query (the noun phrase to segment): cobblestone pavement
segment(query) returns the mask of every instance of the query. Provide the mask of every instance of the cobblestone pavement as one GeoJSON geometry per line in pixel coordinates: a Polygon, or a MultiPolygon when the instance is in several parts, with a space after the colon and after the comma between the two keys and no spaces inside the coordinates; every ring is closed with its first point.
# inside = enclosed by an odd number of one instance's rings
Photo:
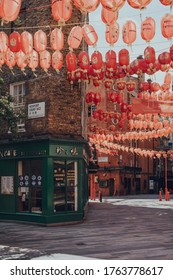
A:
{"type": "Polygon", "coordinates": [[[173,260],[173,202],[171,201],[158,203],[158,197],[148,198],[142,198],[132,199],[127,197],[121,198],[104,198],[102,203],[97,201],[95,202],[89,202],[89,209],[87,217],[83,222],[78,224],[53,227],[44,227],[35,225],[1,221],[0,224],[0,260],[11,259],[30,259],[37,258],[80,259],[85,258],[108,259],[124,259],[131,260],[147,259],[173,260]],[[161,203],[165,205],[172,204],[172,207],[166,208],[161,203]],[[152,207],[149,207],[149,199],[152,207]]]}

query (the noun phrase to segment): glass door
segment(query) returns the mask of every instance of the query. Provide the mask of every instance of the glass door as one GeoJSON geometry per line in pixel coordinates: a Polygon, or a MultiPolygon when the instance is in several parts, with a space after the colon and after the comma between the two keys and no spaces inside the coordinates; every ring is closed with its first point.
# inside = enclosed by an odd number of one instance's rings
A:
{"type": "Polygon", "coordinates": [[[64,161],[54,160],[54,212],[65,211],[77,211],[78,209],[78,180],[77,167],[78,169],[77,161],[64,161]]]}
{"type": "Polygon", "coordinates": [[[24,160],[18,161],[18,211],[21,212],[30,212],[41,213],[42,211],[42,176],[41,165],[42,161],[39,159],[34,159],[30,160],[24,160]]]}

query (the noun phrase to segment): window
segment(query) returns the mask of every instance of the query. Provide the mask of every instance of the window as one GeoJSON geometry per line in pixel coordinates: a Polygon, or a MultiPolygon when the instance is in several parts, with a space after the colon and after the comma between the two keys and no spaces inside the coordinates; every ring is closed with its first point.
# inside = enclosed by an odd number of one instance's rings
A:
{"type": "MultiPolygon", "coordinates": [[[[25,82],[21,82],[19,83],[11,84],[10,87],[10,93],[14,100],[12,104],[12,105],[16,112],[21,112],[25,107],[25,96],[26,92],[25,87],[25,82]]],[[[18,123],[18,132],[25,132],[25,123],[24,119],[21,118],[18,123]]]]}
{"type": "Polygon", "coordinates": [[[102,188],[107,188],[108,186],[108,181],[106,180],[100,180],[99,183],[99,187],[102,188]]]}
{"type": "Polygon", "coordinates": [[[93,112],[97,109],[96,105],[92,104],[93,105],[88,106],[88,117],[89,117],[93,116],[93,112]]]}

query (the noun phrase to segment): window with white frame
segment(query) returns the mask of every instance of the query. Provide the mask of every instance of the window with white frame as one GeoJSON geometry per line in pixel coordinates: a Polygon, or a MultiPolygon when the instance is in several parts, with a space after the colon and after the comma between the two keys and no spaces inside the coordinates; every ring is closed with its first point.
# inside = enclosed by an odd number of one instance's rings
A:
{"type": "MultiPolygon", "coordinates": [[[[11,84],[10,87],[10,93],[13,98],[13,101],[12,106],[15,110],[17,112],[21,112],[25,107],[25,96],[26,92],[25,87],[25,82],[17,82],[19,83],[11,84]]],[[[18,123],[18,132],[24,132],[25,130],[25,122],[23,118],[21,118],[18,123]]]]}

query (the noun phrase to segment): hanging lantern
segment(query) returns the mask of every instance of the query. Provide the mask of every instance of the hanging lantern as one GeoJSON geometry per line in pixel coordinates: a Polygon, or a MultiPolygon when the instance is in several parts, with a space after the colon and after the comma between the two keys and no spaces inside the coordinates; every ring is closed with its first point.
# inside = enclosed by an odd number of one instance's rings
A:
{"type": "Polygon", "coordinates": [[[74,0],[74,4],[77,8],[78,9],[83,13],[85,14],[96,10],[100,3],[100,1],[98,0],[81,0],[83,1],[79,0],[74,0]]]}
{"type": "Polygon", "coordinates": [[[93,100],[95,105],[97,106],[101,101],[101,94],[97,92],[96,94],[95,92],[94,100],[93,100]]]}
{"type": "Polygon", "coordinates": [[[160,0],[161,4],[163,4],[165,6],[172,6],[173,4],[173,0],[160,0]]]}
{"type": "Polygon", "coordinates": [[[33,38],[32,34],[26,31],[24,31],[23,33],[22,31],[21,38],[21,50],[26,54],[30,54],[33,50],[33,38]]]}
{"type": "Polygon", "coordinates": [[[170,53],[168,52],[165,52],[161,53],[158,57],[158,59],[159,63],[165,65],[165,64],[169,64],[171,62],[170,53]]]}
{"type": "Polygon", "coordinates": [[[74,52],[70,51],[66,56],[66,62],[67,68],[69,72],[74,72],[77,68],[77,58],[74,52]]]}
{"type": "Polygon", "coordinates": [[[150,84],[150,90],[154,92],[156,92],[160,90],[160,85],[158,83],[154,82],[150,84]]]}
{"type": "Polygon", "coordinates": [[[131,20],[127,21],[123,26],[122,32],[122,36],[123,42],[129,45],[131,45],[136,39],[136,24],[131,20]]]}
{"type": "Polygon", "coordinates": [[[83,37],[82,28],[80,26],[76,26],[72,28],[70,34],[69,34],[67,42],[71,50],[72,49],[77,49],[79,46],[81,42],[83,37]]]}
{"type": "Polygon", "coordinates": [[[2,31],[0,33],[0,52],[4,52],[5,53],[8,49],[9,42],[9,38],[8,38],[7,34],[2,31]]]}
{"type": "Polygon", "coordinates": [[[119,25],[116,21],[113,25],[107,25],[106,28],[105,36],[107,43],[109,43],[111,45],[115,44],[118,41],[119,37],[119,25]]]}
{"type": "Polygon", "coordinates": [[[50,43],[51,49],[56,51],[57,50],[62,50],[64,46],[64,35],[61,29],[55,28],[55,29],[51,31],[50,38],[50,43]]]}
{"type": "Polygon", "coordinates": [[[106,68],[111,71],[115,70],[116,68],[116,54],[113,50],[109,50],[105,55],[105,60],[106,68]]]}
{"type": "Polygon", "coordinates": [[[141,91],[145,91],[149,90],[150,86],[151,85],[147,82],[141,82],[140,87],[139,87],[141,91]]]}
{"type": "Polygon", "coordinates": [[[4,53],[1,53],[0,51],[0,70],[1,68],[4,64],[5,62],[4,53]]]}
{"type": "Polygon", "coordinates": [[[86,43],[90,46],[95,46],[98,40],[98,36],[93,26],[88,24],[85,24],[82,28],[83,36],[86,43]]]}
{"type": "Polygon", "coordinates": [[[18,67],[23,71],[25,71],[25,69],[28,64],[28,62],[25,54],[20,50],[16,55],[16,62],[18,67]]]}
{"type": "Polygon", "coordinates": [[[28,62],[28,67],[29,67],[31,68],[33,72],[35,72],[37,67],[38,67],[39,63],[39,58],[38,54],[34,49],[28,56],[28,60],[27,58],[28,62]]]}
{"type": "Polygon", "coordinates": [[[105,88],[110,90],[112,88],[113,82],[111,79],[106,79],[105,81],[104,79],[104,84],[105,88]]]}
{"type": "Polygon", "coordinates": [[[86,71],[89,70],[90,64],[90,60],[88,52],[82,51],[81,51],[78,56],[79,66],[80,68],[86,71]]]}
{"type": "Polygon", "coordinates": [[[126,88],[128,92],[134,91],[136,84],[134,81],[130,80],[131,81],[126,82],[126,88]]]}
{"type": "Polygon", "coordinates": [[[15,31],[11,33],[9,37],[9,47],[11,51],[16,53],[20,51],[21,49],[21,35],[17,32],[15,31]]]}
{"type": "Polygon", "coordinates": [[[5,54],[5,62],[7,66],[11,69],[15,66],[16,62],[16,58],[14,53],[9,49],[8,49],[5,54]]]}
{"type": "Polygon", "coordinates": [[[95,96],[95,93],[93,92],[88,92],[86,95],[86,103],[88,104],[92,104],[94,100],[95,96]]]}
{"type": "Polygon", "coordinates": [[[163,18],[162,16],[161,24],[161,28],[162,34],[165,38],[169,39],[173,37],[173,15],[169,14],[166,14],[163,18]]]}
{"type": "Polygon", "coordinates": [[[123,50],[120,50],[118,54],[119,64],[121,66],[125,66],[129,65],[129,59],[130,61],[129,55],[129,51],[125,49],[121,49],[123,50]]]}
{"type": "Polygon", "coordinates": [[[55,69],[58,74],[60,72],[58,71],[62,68],[63,64],[63,56],[61,52],[57,50],[58,51],[55,51],[52,55],[52,65],[53,69],[55,69]]]}
{"type": "Polygon", "coordinates": [[[154,38],[155,34],[155,26],[156,24],[154,19],[150,17],[148,17],[142,22],[141,27],[141,35],[142,39],[148,42],[152,40],[154,38]]]}
{"type": "Polygon", "coordinates": [[[22,1],[23,0],[1,0],[0,3],[0,17],[1,17],[3,21],[8,22],[15,21],[17,19],[20,9],[22,1]]]}
{"type": "Polygon", "coordinates": [[[57,23],[60,25],[64,25],[66,21],[67,21],[71,18],[72,12],[72,4],[71,0],[52,0],[52,15],[55,20],[59,22],[57,23]]]}
{"type": "Polygon", "coordinates": [[[101,0],[101,3],[103,7],[109,10],[113,11],[117,11],[123,7],[126,1],[127,0],[101,0]]]}
{"type": "Polygon", "coordinates": [[[128,106],[128,104],[126,103],[122,103],[121,106],[121,112],[127,112],[128,106]]]}
{"type": "Polygon", "coordinates": [[[120,80],[116,82],[117,89],[121,91],[122,90],[124,90],[126,86],[126,82],[124,80],[120,80]]]}
{"type": "Polygon", "coordinates": [[[45,50],[46,51],[40,52],[40,66],[46,73],[50,67],[51,63],[51,55],[49,51],[45,50]]]}
{"type": "Polygon", "coordinates": [[[34,48],[37,52],[41,52],[45,50],[46,50],[47,46],[47,36],[45,32],[41,30],[37,30],[39,31],[35,32],[34,37],[34,48]]]}
{"type": "Polygon", "coordinates": [[[91,56],[91,60],[92,66],[94,70],[101,70],[101,69],[103,65],[102,54],[98,51],[94,51],[94,52],[91,56]]]}
{"type": "Polygon", "coordinates": [[[113,92],[111,92],[110,97],[109,97],[111,102],[114,103],[118,102],[117,101],[117,93],[113,92]]]}
{"type": "Polygon", "coordinates": [[[127,0],[128,4],[133,8],[138,9],[142,10],[140,9],[146,8],[147,5],[150,4],[152,0],[127,0]]]}
{"type": "Polygon", "coordinates": [[[147,46],[149,47],[145,48],[144,53],[144,58],[147,64],[154,63],[156,59],[155,49],[153,47],[147,46]]]}
{"type": "Polygon", "coordinates": [[[79,68],[75,71],[74,75],[75,79],[78,83],[81,83],[81,81],[83,77],[83,71],[79,68]]]}
{"type": "Polygon", "coordinates": [[[173,44],[170,48],[170,56],[172,62],[173,60],[173,44]]]}
{"type": "Polygon", "coordinates": [[[104,23],[108,25],[113,25],[116,21],[118,18],[118,11],[112,11],[107,9],[103,7],[102,6],[101,14],[101,18],[103,22],[104,23]]]}
{"type": "Polygon", "coordinates": [[[171,73],[166,73],[164,79],[164,84],[168,84],[169,86],[172,85],[172,77],[171,73]]]}

